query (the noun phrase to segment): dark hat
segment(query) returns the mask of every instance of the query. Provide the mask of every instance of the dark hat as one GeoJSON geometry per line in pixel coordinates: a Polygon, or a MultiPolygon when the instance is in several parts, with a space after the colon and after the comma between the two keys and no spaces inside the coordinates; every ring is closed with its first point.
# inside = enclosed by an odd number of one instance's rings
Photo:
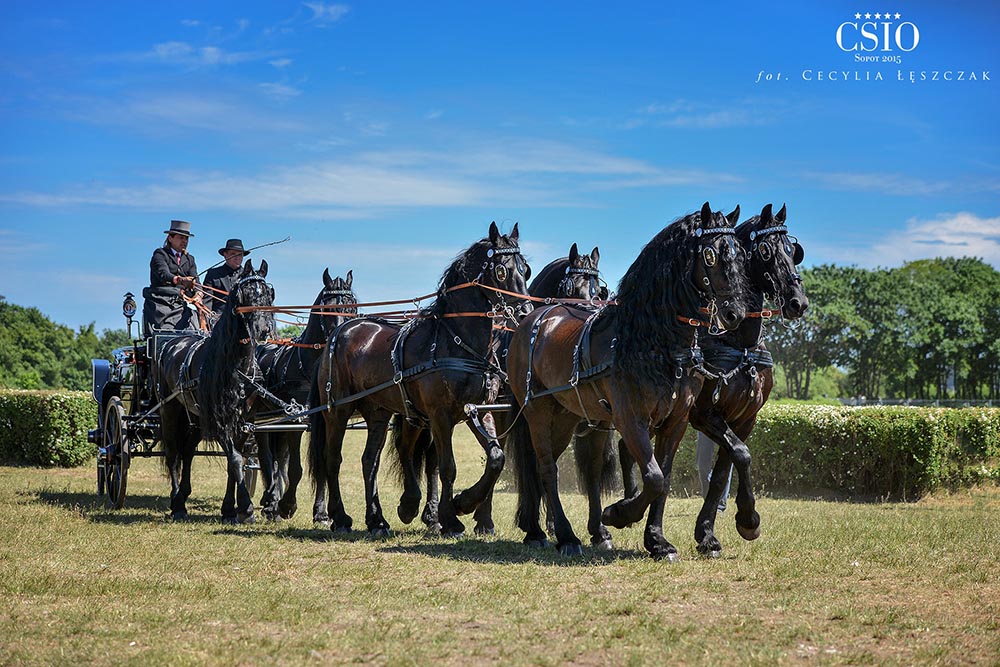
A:
{"type": "Polygon", "coordinates": [[[169,230],[165,230],[164,233],[169,234],[177,234],[189,237],[193,237],[195,235],[190,232],[190,222],[179,220],[171,220],[171,226],[169,230]]]}
{"type": "Polygon", "coordinates": [[[239,250],[244,256],[248,256],[251,252],[244,249],[241,239],[228,239],[225,247],[218,250],[219,254],[224,256],[226,251],[231,250],[239,250]]]}

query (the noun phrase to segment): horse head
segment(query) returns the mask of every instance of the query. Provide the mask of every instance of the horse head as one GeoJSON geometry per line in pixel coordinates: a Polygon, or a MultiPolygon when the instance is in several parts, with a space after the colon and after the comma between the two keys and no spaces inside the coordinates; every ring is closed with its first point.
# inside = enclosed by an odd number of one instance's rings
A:
{"type": "Polygon", "coordinates": [[[259,308],[273,306],[275,292],[272,285],[265,280],[268,270],[267,260],[262,260],[258,270],[253,269],[252,260],[248,259],[243,267],[231,292],[230,300],[233,305],[233,310],[238,316],[246,338],[253,344],[266,340],[275,330],[273,313],[259,308]]]}
{"type": "Polygon", "coordinates": [[[339,324],[353,316],[357,315],[358,311],[356,307],[344,307],[358,302],[355,294],[352,289],[353,279],[353,274],[352,270],[347,271],[346,278],[339,277],[331,278],[329,270],[325,269],[323,275],[324,288],[317,297],[315,305],[328,306],[339,306],[335,308],[318,309],[322,317],[321,323],[324,340],[329,339],[330,335],[339,324]]]}
{"type": "Polygon", "coordinates": [[[747,282],[742,260],[738,257],[735,236],[735,225],[739,218],[739,205],[728,215],[713,211],[706,201],[701,210],[699,224],[694,230],[694,259],[691,275],[692,282],[704,302],[703,309],[709,316],[710,331],[719,330],[731,330],[740,324],[746,314],[745,301],[747,282]]]}
{"type": "Polygon", "coordinates": [[[565,277],[560,281],[557,296],[561,298],[598,299],[606,299],[608,294],[607,286],[601,284],[598,266],[600,255],[598,247],[594,247],[590,254],[580,254],[576,242],[571,246],[568,258],[568,264],[565,269],[565,277]]]}
{"type": "Polygon", "coordinates": [[[794,319],[801,317],[808,307],[808,299],[805,293],[800,275],[795,268],[804,260],[804,251],[795,238],[789,236],[786,224],[786,208],[784,204],[776,215],[772,213],[772,204],[767,204],[760,213],[739,229],[740,242],[748,254],[749,262],[749,277],[753,287],[763,293],[765,298],[770,300],[780,307],[783,318],[794,319]]]}

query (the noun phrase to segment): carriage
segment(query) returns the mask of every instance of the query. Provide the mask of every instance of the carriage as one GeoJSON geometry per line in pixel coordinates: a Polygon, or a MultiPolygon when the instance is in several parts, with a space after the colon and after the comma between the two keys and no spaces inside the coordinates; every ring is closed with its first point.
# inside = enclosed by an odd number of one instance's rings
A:
{"type": "MultiPolygon", "coordinates": [[[[164,452],[157,447],[161,439],[160,406],[182,389],[160,396],[154,385],[152,367],[159,363],[160,354],[168,341],[181,336],[204,336],[201,330],[156,330],[151,336],[134,340],[134,344],[113,350],[110,359],[92,359],[93,380],[92,395],[98,406],[98,428],[88,431],[88,441],[97,445],[97,491],[99,496],[106,496],[109,506],[119,510],[125,503],[129,467],[134,457],[164,457],[164,452]]],[[[245,461],[244,470],[250,493],[254,493],[259,465],[257,458],[252,456],[245,461]]],[[[123,311],[130,333],[136,310],[136,303],[132,292],[124,296],[123,311]]],[[[221,457],[226,455],[220,450],[199,450],[197,456],[221,457]]],[[[286,430],[305,430],[305,424],[286,424],[282,428],[286,430]]]]}

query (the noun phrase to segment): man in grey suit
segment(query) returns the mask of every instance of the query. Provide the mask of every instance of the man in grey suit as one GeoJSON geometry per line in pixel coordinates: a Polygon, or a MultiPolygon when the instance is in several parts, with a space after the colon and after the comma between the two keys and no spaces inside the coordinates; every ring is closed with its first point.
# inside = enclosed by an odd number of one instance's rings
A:
{"type": "Polygon", "coordinates": [[[143,290],[144,306],[143,310],[144,332],[147,337],[151,335],[154,329],[185,329],[198,327],[193,312],[182,298],[182,291],[189,297],[196,296],[193,288],[197,280],[198,272],[194,256],[187,253],[188,240],[192,235],[189,222],[172,219],[170,229],[163,232],[168,235],[162,247],[155,250],[150,261],[150,285],[143,290]]]}

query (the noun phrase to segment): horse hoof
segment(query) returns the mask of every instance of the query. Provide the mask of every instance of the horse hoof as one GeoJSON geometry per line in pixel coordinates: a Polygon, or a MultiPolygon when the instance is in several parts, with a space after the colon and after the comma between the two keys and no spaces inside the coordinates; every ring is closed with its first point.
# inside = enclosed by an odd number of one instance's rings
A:
{"type": "Polygon", "coordinates": [[[601,552],[614,552],[614,546],[613,541],[610,537],[606,539],[603,539],[593,544],[594,550],[601,552]]]}
{"type": "Polygon", "coordinates": [[[425,536],[430,537],[441,537],[442,526],[438,523],[428,524],[425,534],[425,536]]]}
{"type": "Polygon", "coordinates": [[[170,514],[169,518],[173,521],[185,521],[190,517],[186,511],[177,511],[179,512],[174,512],[170,514]]]}
{"type": "Polygon", "coordinates": [[[262,512],[261,514],[266,522],[271,523],[280,523],[285,520],[283,516],[279,513],[270,513],[262,512]]]}
{"type": "Polygon", "coordinates": [[[497,533],[493,524],[486,525],[481,525],[477,524],[474,529],[474,533],[479,536],[493,536],[497,533]]]}
{"type": "Polygon", "coordinates": [[[581,556],[583,552],[582,547],[579,543],[569,543],[558,546],[558,550],[561,555],[567,557],[581,556]]]}
{"type": "Polygon", "coordinates": [[[401,522],[407,525],[412,522],[419,512],[420,495],[413,498],[409,498],[405,496],[401,498],[397,508],[397,514],[401,522]]]}
{"type": "Polygon", "coordinates": [[[388,526],[380,526],[372,530],[369,530],[369,538],[377,540],[383,540],[387,539],[391,537],[391,532],[388,526]]]}
{"type": "Polygon", "coordinates": [[[234,516],[222,516],[222,525],[229,525],[234,526],[238,524],[238,519],[234,516]]]}
{"type": "Polygon", "coordinates": [[[547,539],[541,538],[532,538],[524,537],[523,543],[527,546],[531,548],[538,549],[547,549],[550,543],[547,539]]]}
{"type": "Polygon", "coordinates": [[[603,510],[601,523],[605,525],[621,529],[627,528],[637,522],[642,516],[642,511],[638,512],[638,516],[633,516],[632,506],[625,505],[625,501],[619,501],[607,507],[603,510]]]}
{"type": "Polygon", "coordinates": [[[285,506],[279,505],[278,509],[278,513],[280,518],[287,519],[291,519],[297,511],[297,505],[285,506]]]}
{"type": "Polygon", "coordinates": [[[479,504],[479,502],[473,500],[467,490],[454,496],[453,503],[457,515],[465,515],[470,514],[475,511],[479,504]]]}
{"type": "Polygon", "coordinates": [[[651,557],[657,561],[665,561],[669,563],[675,563],[680,561],[680,557],[676,550],[667,550],[665,551],[657,551],[651,552],[651,557]]]}
{"type": "Polygon", "coordinates": [[[352,530],[350,526],[344,525],[335,525],[331,523],[330,526],[332,532],[336,534],[340,534],[344,535],[349,534],[352,530]]]}
{"type": "Polygon", "coordinates": [[[449,538],[462,538],[465,534],[464,528],[460,530],[456,529],[452,529],[441,533],[442,537],[449,538]]]}
{"type": "Polygon", "coordinates": [[[753,528],[746,528],[737,524],[737,530],[739,534],[744,540],[749,541],[756,540],[760,536],[761,532],[759,525],[753,528]]]}
{"type": "Polygon", "coordinates": [[[257,520],[255,514],[240,514],[237,518],[237,522],[242,525],[251,525],[255,524],[257,520]]]}

